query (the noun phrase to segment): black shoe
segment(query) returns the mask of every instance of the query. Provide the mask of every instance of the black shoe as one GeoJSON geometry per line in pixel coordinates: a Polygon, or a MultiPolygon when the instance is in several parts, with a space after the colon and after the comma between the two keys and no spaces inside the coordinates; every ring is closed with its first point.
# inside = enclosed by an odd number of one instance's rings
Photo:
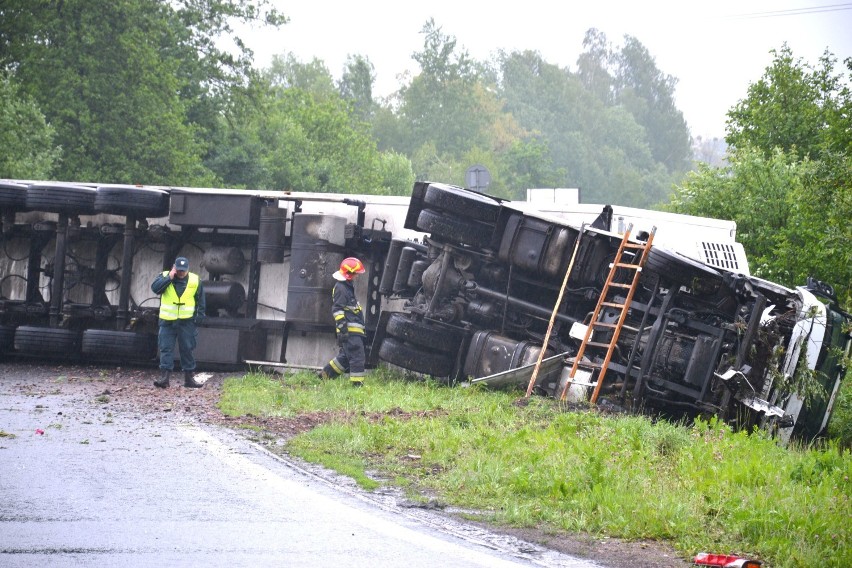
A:
{"type": "Polygon", "coordinates": [[[160,378],[154,381],[154,386],[160,388],[168,388],[169,385],[170,371],[166,370],[162,370],[160,378]]]}
{"type": "Polygon", "coordinates": [[[184,371],[184,388],[201,388],[203,385],[203,383],[199,383],[194,380],[194,375],[193,371],[184,371]]]}

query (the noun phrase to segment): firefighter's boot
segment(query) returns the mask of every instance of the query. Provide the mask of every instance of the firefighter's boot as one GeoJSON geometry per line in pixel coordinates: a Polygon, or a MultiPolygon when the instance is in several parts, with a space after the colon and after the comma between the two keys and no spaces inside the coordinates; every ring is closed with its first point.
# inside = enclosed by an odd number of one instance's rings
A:
{"type": "Polygon", "coordinates": [[[335,366],[333,365],[334,361],[331,361],[322,368],[322,370],[317,373],[318,378],[325,379],[333,379],[338,377],[341,373],[337,370],[335,366]]]}
{"type": "Polygon", "coordinates": [[[193,371],[184,371],[184,388],[201,388],[203,385],[203,383],[199,383],[195,381],[193,371]]]}
{"type": "Polygon", "coordinates": [[[363,374],[359,373],[350,373],[350,385],[354,387],[362,387],[364,378],[363,374]]]}
{"type": "Polygon", "coordinates": [[[168,388],[169,384],[170,374],[170,370],[162,370],[160,378],[154,381],[154,386],[160,388],[168,388]]]}

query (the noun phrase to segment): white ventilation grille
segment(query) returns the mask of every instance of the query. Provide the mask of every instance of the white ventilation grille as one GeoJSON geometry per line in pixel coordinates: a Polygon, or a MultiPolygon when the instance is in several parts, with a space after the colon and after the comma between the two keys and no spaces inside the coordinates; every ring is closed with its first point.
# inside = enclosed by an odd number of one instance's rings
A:
{"type": "Polygon", "coordinates": [[[712,266],[730,271],[739,272],[745,272],[738,259],[736,247],[730,243],[726,243],[708,242],[704,241],[699,244],[699,249],[703,257],[703,262],[712,266]]]}

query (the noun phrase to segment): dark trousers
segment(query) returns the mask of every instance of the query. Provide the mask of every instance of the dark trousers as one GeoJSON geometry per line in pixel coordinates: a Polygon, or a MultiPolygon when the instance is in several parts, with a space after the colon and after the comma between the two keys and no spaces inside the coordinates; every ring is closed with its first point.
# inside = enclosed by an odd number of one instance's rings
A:
{"type": "Polygon", "coordinates": [[[346,341],[340,348],[338,355],[327,364],[325,366],[323,370],[328,377],[334,377],[348,372],[351,375],[359,376],[364,374],[365,364],[365,357],[364,336],[350,332],[346,341]]]}
{"type": "Polygon", "coordinates": [[[159,324],[158,345],[160,353],[160,370],[174,370],[174,349],[176,340],[179,347],[181,366],[182,371],[191,371],[195,369],[196,365],[193,352],[197,344],[197,328],[191,319],[169,321],[160,319],[159,324]]]}

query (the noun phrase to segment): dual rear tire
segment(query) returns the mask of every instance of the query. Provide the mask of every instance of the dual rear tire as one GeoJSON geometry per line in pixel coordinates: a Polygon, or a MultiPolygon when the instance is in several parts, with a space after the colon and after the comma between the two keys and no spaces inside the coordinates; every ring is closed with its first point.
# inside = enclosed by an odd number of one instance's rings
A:
{"type": "Polygon", "coordinates": [[[386,328],[386,336],[379,349],[379,358],[389,363],[414,372],[441,378],[449,377],[455,367],[456,355],[463,339],[463,331],[446,324],[424,320],[414,320],[402,314],[394,314],[389,318],[386,328]]]}

